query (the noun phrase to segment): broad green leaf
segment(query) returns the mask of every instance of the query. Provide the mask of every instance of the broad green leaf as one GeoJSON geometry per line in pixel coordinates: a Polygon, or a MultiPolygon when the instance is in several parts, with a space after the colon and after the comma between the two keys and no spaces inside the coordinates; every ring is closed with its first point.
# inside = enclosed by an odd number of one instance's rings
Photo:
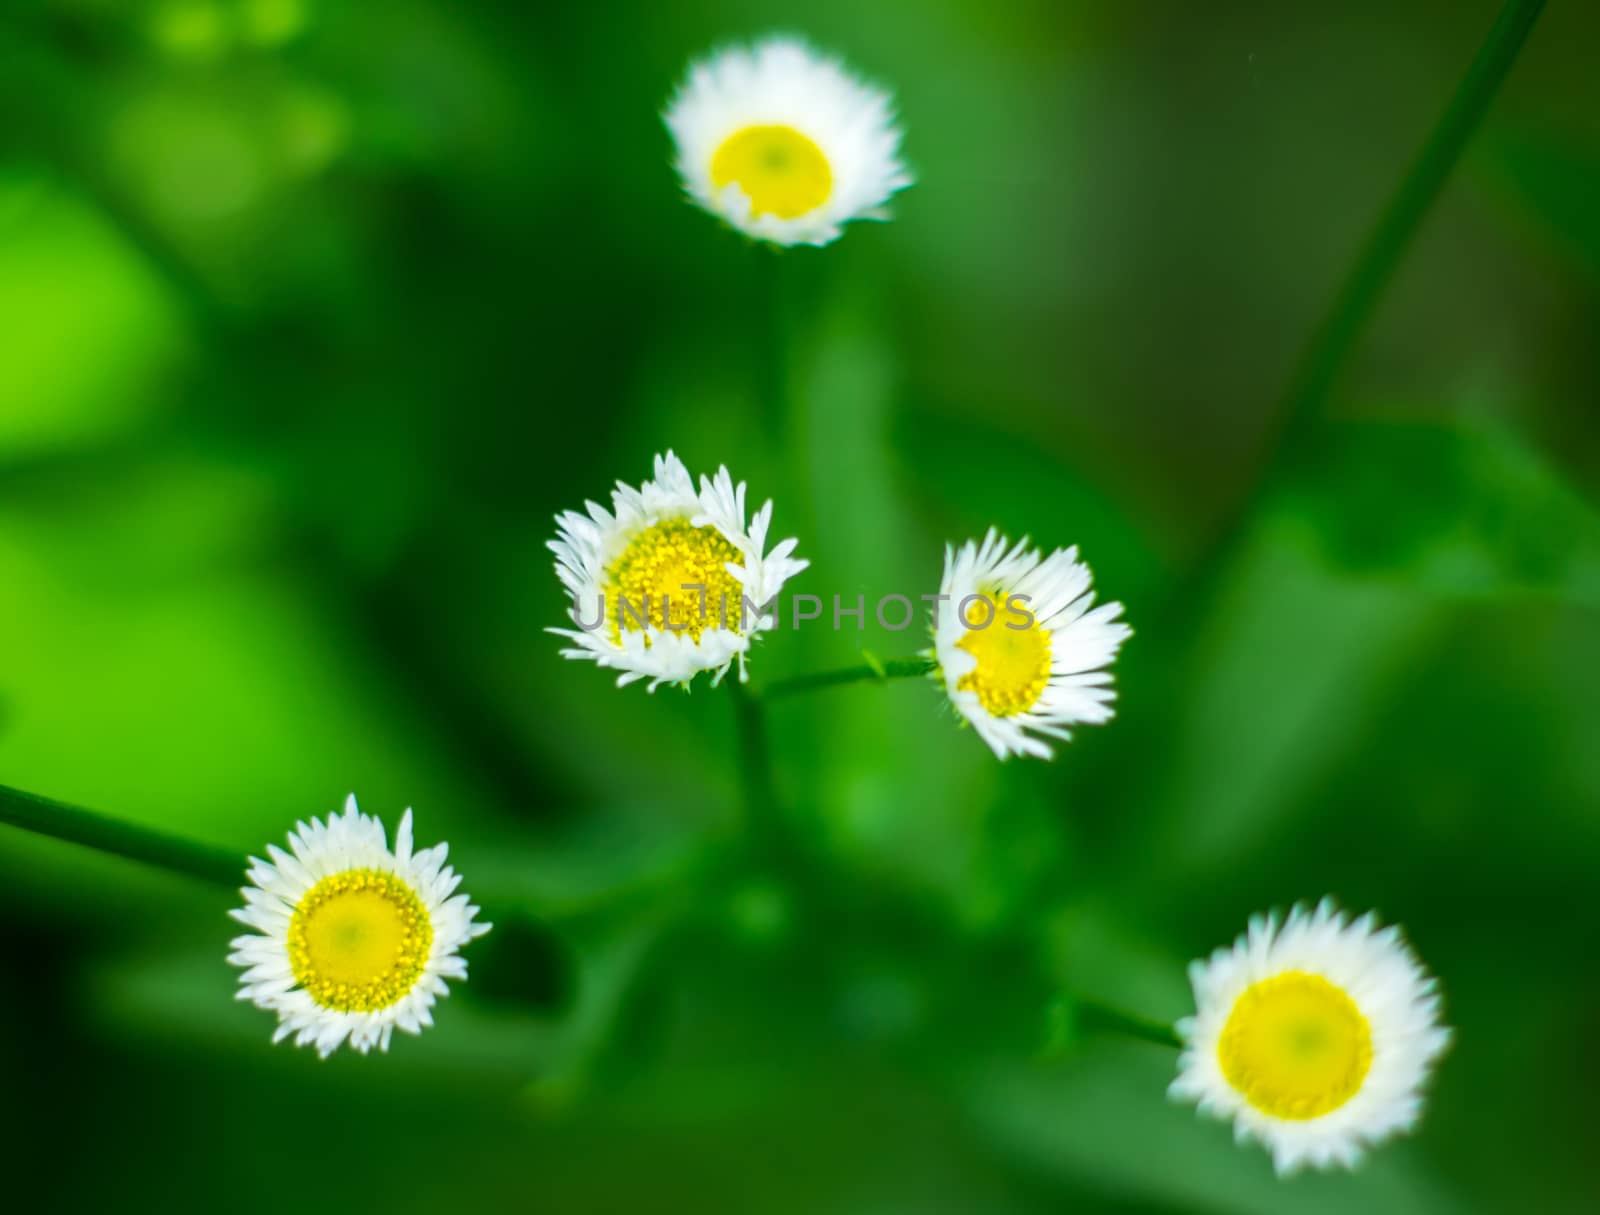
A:
{"type": "Polygon", "coordinates": [[[1165,809],[1168,858],[1201,867],[1248,852],[1285,825],[1317,781],[1348,760],[1368,720],[1453,603],[1541,594],[1587,603],[1600,602],[1600,516],[1543,460],[1507,434],[1461,425],[1363,423],[1340,427],[1291,491],[1271,504],[1225,580],[1217,609],[1196,638],[1170,762],[1165,809]]]}
{"type": "Polygon", "coordinates": [[[183,328],[176,301],[133,244],[91,206],[43,176],[15,173],[0,175],[0,373],[0,463],[125,434],[162,410],[159,390],[184,351],[183,328]]]}
{"type": "MultiPolygon", "coordinates": [[[[918,652],[929,644],[920,594],[938,592],[943,542],[927,533],[902,500],[891,442],[901,368],[877,321],[875,290],[856,284],[829,302],[814,332],[801,342],[792,389],[794,448],[815,520],[814,562],[803,589],[822,598],[824,616],[802,632],[785,631],[772,639],[817,668],[859,663],[861,648],[896,656],[918,652]],[[880,596],[906,595],[917,609],[909,628],[886,630],[875,617],[880,596]],[[863,622],[833,612],[836,596],[844,608],[864,606],[863,622]]],[[[838,852],[892,881],[934,892],[970,920],[986,920],[997,906],[985,875],[984,824],[997,772],[990,753],[970,731],[959,731],[931,680],[904,680],[893,686],[853,685],[773,707],[774,731],[791,739],[785,756],[802,790],[802,813],[815,817],[838,852]]]]}
{"type": "Polygon", "coordinates": [[[1600,514],[1566,483],[1551,463],[1508,432],[1462,424],[1400,423],[1358,423],[1339,427],[1281,509],[1337,570],[1394,581],[1450,596],[1476,597],[1521,593],[1543,593],[1600,603],[1600,514]]]}
{"type": "Polygon", "coordinates": [[[367,808],[391,820],[408,804],[418,809],[419,840],[451,838],[453,828],[485,817],[489,798],[443,751],[419,706],[405,699],[343,627],[347,623],[315,589],[297,582],[298,568],[273,555],[278,532],[256,482],[201,463],[175,459],[138,469],[80,493],[15,497],[0,504],[0,694],[8,709],[0,759],[8,783],[225,845],[255,850],[284,835],[296,819],[333,811],[353,789],[367,808]]]}
{"type": "Polygon", "coordinates": [[[1437,608],[1423,591],[1337,572],[1306,545],[1304,522],[1279,517],[1262,525],[1236,561],[1213,612],[1195,637],[1184,678],[1170,753],[1165,757],[1166,787],[1153,854],[1181,868],[1214,866],[1251,851],[1302,807],[1312,785],[1348,757],[1368,719],[1433,626],[1437,608]]]}
{"type": "MultiPolygon", "coordinates": [[[[270,1043],[277,1022],[273,1014],[236,999],[238,971],[226,963],[227,923],[223,923],[216,950],[161,956],[127,955],[92,971],[88,985],[100,1032],[112,1038],[137,1038],[189,1052],[201,1050],[212,1060],[253,1055],[287,1066],[318,1064],[314,1050],[270,1043]]],[[[501,1088],[509,1096],[534,1073],[566,1062],[571,1031],[561,1019],[498,1006],[486,1007],[459,989],[434,1006],[435,1027],[415,1038],[398,1033],[384,1064],[415,1079],[434,1074],[501,1088]]],[[[327,1064],[354,1072],[365,1061],[341,1050],[327,1064]]]]}
{"type": "Polygon", "coordinates": [[[1480,173],[1520,227],[1537,241],[1567,255],[1594,277],[1600,280],[1600,145],[1574,132],[1566,135],[1547,128],[1522,127],[1502,130],[1492,139],[1488,139],[1476,159],[1480,173]]]}
{"type": "Polygon", "coordinates": [[[1286,1181],[1274,1176],[1268,1156],[1258,1147],[1236,1147],[1230,1130],[1166,1099],[1164,1090],[1174,1075],[1176,1052],[1155,1045],[1105,1043],[1086,1053],[1048,1066],[997,1064],[970,1076],[963,1090],[971,1116],[1000,1153],[1041,1176],[1179,1210],[1226,1215],[1338,1215],[1357,1210],[1375,1215],[1450,1215],[1464,1208],[1415,1164],[1415,1149],[1404,1143],[1385,1145],[1355,1174],[1302,1175],[1286,1181]]]}

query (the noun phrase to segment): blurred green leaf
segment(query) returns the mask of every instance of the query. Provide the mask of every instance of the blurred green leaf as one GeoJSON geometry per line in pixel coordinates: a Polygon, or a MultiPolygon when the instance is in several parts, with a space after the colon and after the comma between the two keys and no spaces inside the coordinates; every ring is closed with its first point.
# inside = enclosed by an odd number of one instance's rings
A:
{"type": "Polygon", "coordinates": [[[1125,915],[1099,901],[1086,899],[1057,907],[1041,925],[1041,948],[1045,970],[1052,983],[1065,993],[1102,1002],[1134,1016],[1170,1024],[1191,1010],[1191,996],[1185,975],[1185,961],[1129,923],[1125,915]]]}
{"type": "Polygon", "coordinates": [[[1600,278],[1600,144],[1575,133],[1523,126],[1500,131],[1495,138],[1486,141],[1478,160],[1492,187],[1518,223],[1537,240],[1572,258],[1591,275],[1600,278]]]}
{"type": "Polygon", "coordinates": [[[1149,597],[1163,576],[1162,564],[1150,540],[1132,521],[1124,504],[1038,443],[1002,432],[925,414],[905,417],[896,434],[896,447],[907,477],[923,497],[929,512],[942,517],[954,531],[943,539],[950,544],[981,536],[992,525],[1016,540],[1026,535],[1045,550],[1076,545],[1094,572],[1099,597],[1136,603],[1149,597]]]}
{"type": "Polygon", "coordinates": [[[25,456],[123,435],[164,410],[157,392],[184,352],[184,330],[175,300],[131,244],[91,206],[43,174],[14,169],[0,172],[0,400],[0,464],[25,456]]]}
{"type": "MultiPolygon", "coordinates": [[[[798,337],[790,447],[815,520],[814,541],[800,550],[814,559],[805,585],[823,600],[823,616],[803,632],[784,630],[770,640],[816,668],[854,664],[863,646],[880,653],[909,653],[928,645],[921,593],[937,593],[943,546],[927,538],[901,497],[891,445],[901,368],[880,323],[876,287],[855,279],[835,290],[811,332],[798,337]],[[875,603],[889,593],[908,596],[917,610],[910,627],[888,630],[875,619],[875,603]],[[863,620],[834,614],[835,597],[844,610],[863,605],[863,620]]],[[[934,892],[972,922],[990,919],[998,905],[982,856],[985,815],[996,773],[987,750],[974,735],[960,735],[930,681],[916,679],[883,686],[851,686],[816,695],[820,716],[807,715],[791,703],[774,708],[774,734],[788,739],[780,755],[780,776],[788,766],[802,790],[802,812],[817,820],[836,852],[892,881],[934,892]],[[930,736],[947,740],[948,745],[925,746],[930,736]]]]}
{"type": "MultiPolygon", "coordinates": [[[[158,1044],[234,1058],[252,1055],[289,1067],[320,1065],[314,1051],[271,1044],[275,1015],[236,999],[238,972],[225,962],[228,921],[218,923],[218,946],[212,951],[159,956],[131,954],[96,970],[88,979],[93,1007],[108,1013],[100,1031],[112,1036],[140,1036],[158,1044]]],[[[485,1006],[456,991],[435,1007],[435,1028],[414,1038],[397,1032],[386,1065],[418,1081],[431,1075],[513,1094],[530,1076],[567,1065],[574,1039],[569,1023],[563,1018],[485,1006]]],[[[356,1070],[373,1062],[343,1050],[321,1065],[344,1069],[357,1084],[356,1070]]]]}
{"type": "Polygon", "coordinates": [[[970,1115],[999,1151],[1043,1177],[1177,1210],[1233,1215],[1337,1215],[1356,1210],[1377,1215],[1450,1215],[1464,1208],[1411,1164],[1407,1147],[1390,1145],[1355,1174],[1302,1175],[1288,1181],[1276,1178],[1264,1150],[1235,1146],[1231,1130],[1165,1098],[1165,1090],[1175,1073],[1176,1052],[1154,1045],[1099,1042],[1093,1050],[1050,1067],[997,1064],[971,1075],[962,1087],[970,1115]]]}
{"type": "Polygon", "coordinates": [[[1431,628],[1437,612],[1429,596],[1416,589],[1338,572],[1306,547],[1305,524],[1298,518],[1279,514],[1261,525],[1238,558],[1211,615],[1192,640],[1168,756],[1159,836],[1149,847],[1166,864],[1201,868],[1223,864],[1263,845],[1304,803],[1307,792],[1349,753],[1373,713],[1431,628]]]}
{"type": "Polygon", "coordinates": [[[493,840],[484,832],[454,848],[452,854],[464,870],[474,874],[474,889],[484,892],[479,901],[493,897],[543,916],[565,919],[615,908],[619,903],[655,898],[701,871],[713,837],[704,823],[690,824],[672,810],[658,806],[595,807],[552,826],[531,827],[493,840]]]}
{"type": "Polygon", "coordinates": [[[1600,517],[1540,458],[1507,434],[1461,425],[1364,423],[1340,426],[1295,489],[1273,504],[1230,574],[1217,610],[1196,641],[1169,771],[1165,812],[1171,858],[1202,867],[1261,846],[1305,801],[1316,782],[1350,754],[1370,718],[1453,601],[1543,593],[1586,603],[1600,602],[1600,517]]]}
{"type": "Polygon", "coordinates": [[[1338,427],[1310,474],[1281,507],[1334,567],[1356,575],[1393,580],[1448,596],[1474,597],[1546,592],[1590,603],[1600,602],[1600,515],[1565,482],[1549,462],[1508,432],[1461,424],[1362,423],[1338,427]]]}
{"type": "Polygon", "coordinates": [[[0,695],[14,709],[0,738],[0,762],[9,783],[228,846],[254,850],[283,837],[296,819],[334,811],[351,789],[390,823],[406,804],[418,807],[420,839],[436,839],[485,816],[487,799],[441,750],[424,719],[294,575],[277,550],[280,530],[254,479],[196,459],[170,459],[124,471],[75,493],[19,493],[0,503],[0,695]]]}

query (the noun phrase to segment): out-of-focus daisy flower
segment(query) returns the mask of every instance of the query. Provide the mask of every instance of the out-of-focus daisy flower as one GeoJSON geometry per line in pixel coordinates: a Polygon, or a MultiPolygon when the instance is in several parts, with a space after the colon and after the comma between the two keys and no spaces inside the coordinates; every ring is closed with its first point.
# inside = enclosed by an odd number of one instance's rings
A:
{"type": "Polygon", "coordinates": [[[269,845],[267,862],[251,857],[244,906],[229,914],[255,931],[232,940],[229,962],[242,968],[239,996],[278,1014],[274,1043],[292,1035],[296,1045],[312,1044],[324,1058],[346,1041],[361,1054],[376,1046],[387,1051],[395,1027],[413,1034],[432,1024],[431,1006],[448,991],[445,979],[465,980],[468,969],[459,949],[492,927],[475,921],[478,909],[455,890],[461,880],[445,862],[446,844],[414,852],[410,809],[403,814],[391,852],[380,820],[360,813],[352,794],[343,813],[299,823],[289,837],[289,853],[269,845]]]}
{"type": "Polygon", "coordinates": [[[744,47],[729,47],[693,65],[663,116],[676,144],[678,170],[691,200],[749,236],[786,246],[831,243],[851,219],[887,219],[885,203],[913,179],[899,158],[900,135],[888,94],[855,78],[837,61],[821,55],[796,38],[778,36],[744,47]]]}
{"type": "Polygon", "coordinates": [[[609,511],[591,500],[584,515],[570,510],[558,516],[558,537],[548,545],[556,555],[556,570],[570,597],[569,615],[578,628],[549,630],[577,643],[561,653],[619,671],[618,686],[648,678],[651,692],[662,682],[688,685],[698,672],[712,671],[718,684],[736,658],[741,681],[746,677],[745,660],[753,638],[778,622],[778,614],[759,610],[775,600],[785,582],[810,564],[791,557],[798,541],[790,538],[765,551],[773,504],[767,501],[746,525],[746,484],[734,485],[726,466],[713,478],[701,477],[698,491],[681,461],[671,452],[655,457],[653,478],[636,488],[618,482],[609,511]]]}
{"type": "Polygon", "coordinates": [[[1296,906],[1286,920],[1257,916],[1233,946],[1189,966],[1197,1012],[1177,1025],[1186,1045],[1169,1094],[1221,1119],[1232,1119],[1239,1142],[1256,1139],[1268,1149],[1280,1176],[1302,1167],[1354,1166],[1367,1147],[1413,1127],[1421,1114],[1423,1085],[1435,1060],[1450,1042],[1450,1031],[1442,1026],[1436,988],[1394,927],[1379,929],[1371,913],[1351,923],[1326,898],[1314,911],[1296,906]]]}
{"type": "Polygon", "coordinates": [[[1118,619],[1123,605],[1113,602],[1092,608],[1091,571],[1077,559],[1077,549],[1058,550],[1045,558],[1024,539],[1012,546],[992,528],[981,544],[969,541],[958,550],[947,546],[940,605],[935,615],[933,654],[950,699],[1000,759],[1023,754],[1049,759],[1052,749],[1035,735],[1069,739],[1072,724],[1105,722],[1112,716],[1109,665],[1132,630],[1118,619]]]}

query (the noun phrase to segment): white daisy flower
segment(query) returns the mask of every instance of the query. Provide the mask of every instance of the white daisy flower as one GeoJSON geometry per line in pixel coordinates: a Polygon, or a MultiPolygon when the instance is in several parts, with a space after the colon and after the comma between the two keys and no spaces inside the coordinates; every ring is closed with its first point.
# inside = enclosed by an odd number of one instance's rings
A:
{"type": "Polygon", "coordinates": [[[352,794],[343,813],[299,823],[289,837],[289,854],[269,845],[267,862],[251,857],[244,906],[229,913],[255,932],[232,940],[228,962],[242,968],[239,997],[278,1014],[274,1043],[292,1035],[296,1045],[312,1044],[324,1058],[346,1041],[361,1054],[376,1046],[387,1051],[395,1027],[415,1035],[432,1023],[431,1006],[448,992],[445,979],[465,980],[468,969],[459,949],[492,926],[474,921],[479,909],[455,891],[461,880],[445,863],[447,845],[413,852],[412,812],[404,811],[391,852],[380,820],[360,813],[352,794]]]}
{"type": "Polygon", "coordinates": [[[745,658],[756,635],[780,622],[776,610],[760,610],[775,601],[785,582],[810,564],[792,557],[797,541],[791,537],[765,550],[773,503],[765,502],[746,526],[746,484],[734,485],[726,466],[713,478],[701,477],[698,492],[682,462],[670,451],[654,459],[654,478],[635,488],[618,482],[610,511],[590,500],[586,514],[569,511],[557,516],[558,536],[548,545],[556,555],[556,570],[570,597],[569,615],[578,628],[549,630],[576,643],[561,654],[619,671],[618,686],[648,678],[650,692],[663,682],[687,686],[698,672],[712,671],[715,686],[737,658],[741,682],[746,678],[745,658]]]}
{"type": "Polygon", "coordinates": [[[1069,740],[1069,725],[1108,721],[1112,715],[1109,665],[1133,630],[1117,619],[1124,607],[1115,601],[1094,608],[1090,569],[1077,560],[1077,549],[1057,550],[1045,558],[1024,539],[1012,546],[992,528],[981,544],[970,541],[957,550],[947,546],[939,609],[935,612],[933,656],[952,702],[1001,760],[1015,754],[1051,758],[1052,749],[1034,734],[1069,740]]]}
{"type": "Polygon", "coordinates": [[[1423,1086],[1433,1063],[1450,1042],[1450,1031],[1441,1026],[1437,990],[1394,926],[1380,930],[1372,913],[1350,923],[1327,898],[1313,911],[1297,906],[1285,921],[1257,916],[1231,949],[1221,949],[1188,968],[1198,1010],[1176,1026],[1186,1043],[1169,1095],[1220,1119],[1233,1119],[1237,1141],[1258,1140],[1271,1152],[1277,1173],[1287,1175],[1304,1165],[1353,1167],[1367,1147],[1412,1128],[1420,1117],[1423,1086]]]}
{"type": "Polygon", "coordinates": [[[821,55],[796,38],[770,37],[750,47],[730,47],[692,65],[663,117],[677,146],[677,168],[691,200],[747,235],[784,246],[828,244],[841,234],[842,225],[854,219],[887,219],[885,205],[895,192],[913,183],[898,154],[901,137],[888,94],[857,79],[837,61],[821,55]]]}

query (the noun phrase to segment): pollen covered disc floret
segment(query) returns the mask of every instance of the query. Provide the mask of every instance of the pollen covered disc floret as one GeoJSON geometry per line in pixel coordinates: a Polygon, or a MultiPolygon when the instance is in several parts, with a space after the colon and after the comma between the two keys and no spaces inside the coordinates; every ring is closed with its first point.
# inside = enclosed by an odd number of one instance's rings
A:
{"type": "Polygon", "coordinates": [[[1231,949],[1223,949],[1189,967],[1197,1013],[1178,1024],[1186,1044],[1170,1094],[1213,1116],[1233,1121],[1238,1140],[1257,1139],[1271,1152],[1276,1170],[1284,1175],[1303,1167],[1354,1166],[1367,1147],[1413,1127],[1421,1112],[1422,1089],[1434,1061],[1449,1043],[1450,1032],[1442,1026],[1435,987],[1394,927],[1379,929],[1371,913],[1352,923],[1326,899],[1314,910],[1296,906],[1286,920],[1257,916],[1231,949]]]}
{"type": "Polygon", "coordinates": [[[734,484],[725,466],[695,486],[682,462],[670,451],[655,458],[653,478],[636,488],[618,482],[609,511],[591,500],[583,513],[568,511],[557,517],[558,536],[548,544],[556,557],[556,570],[569,596],[569,616],[575,627],[549,630],[575,643],[561,654],[619,671],[619,686],[645,679],[651,692],[663,682],[688,685],[698,672],[711,671],[718,683],[737,659],[741,681],[753,638],[777,622],[776,612],[759,610],[774,602],[786,581],[809,565],[792,557],[797,541],[789,538],[766,550],[773,504],[768,500],[746,523],[746,484],[734,484]]]}
{"type": "Polygon", "coordinates": [[[678,170],[690,199],[746,234],[781,245],[823,245],[837,238],[851,219],[886,219],[885,203],[913,180],[899,158],[900,135],[888,94],[855,78],[845,67],[792,37],[770,37],[750,47],[732,46],[694,64],[663,116],[676,144],[678,170]]]}
{"type": "Polygon", "coordinates": [[[343,813],[299,823],[289,837],[289,853],[269,845],[267,862],[251,857],[244,906],[229,913],[255,932],[234,939],[228,961],[243,968],[239,996],[277,1013],[280,1022],[273,1041],[292,1036],[296,1045],[312,1044],[324,1058],[346,1041],[363,1054],[375,1046],[386,1051],[395,1027],[414,1034],[432,1023],[430,1006],[449,991],[445,979],[466,979],[466,961],[458,954],[464,943],[489,931],[465,895],[454,893],[461,880],[445,862],[447,845],[414,851],[411,810],[404,812],[391,852],[380,820],[360,813],[352,794],[343,813]]]}
{"type": "Polygon", "coordinates": [[[1015,754],[1049,758],[1053,751],[1038,735],[1068,740],[1071,725],[1104,722],[1112,716],[1111,662],[1132,630],[1120,620],[1121,603],[1094,604],[1091,570],[1077,559],[1077,549],[1058,550],[1046,557],[1022,540],[1014,546],[992,529],[982,541],[947,549],[939,604],[934,619],[934,657],[950,700],[1001,760],[1015,754]]]}

